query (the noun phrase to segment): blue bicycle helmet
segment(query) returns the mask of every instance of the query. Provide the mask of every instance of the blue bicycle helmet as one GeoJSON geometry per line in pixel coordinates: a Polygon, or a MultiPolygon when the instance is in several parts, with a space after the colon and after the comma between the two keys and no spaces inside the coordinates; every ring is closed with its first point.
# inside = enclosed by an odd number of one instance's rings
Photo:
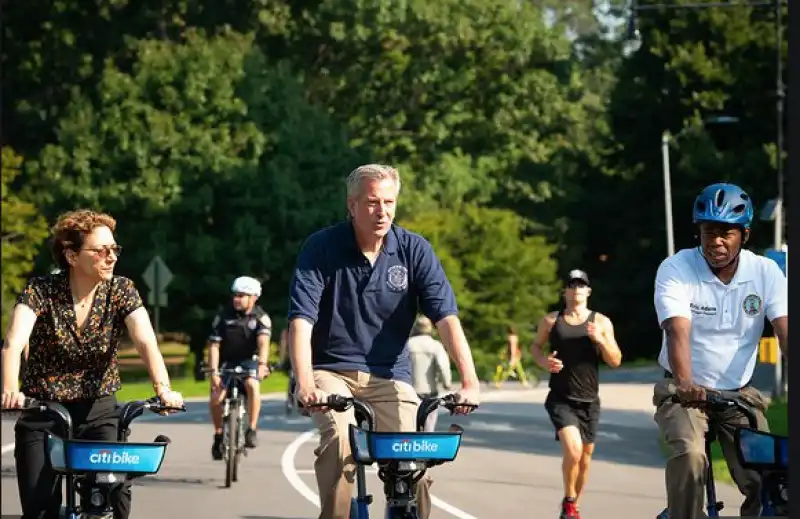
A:
{"type": "Polygon", "coordinates": [[[749,195],[736,185],[728,183],[717,183],[708,186],[702,190],[695,200],[693,207],[693,222],[697,224],[703,222],[715,222],[741,226],[746,229],[750,228],[754,214],[753,204],[749,195]]]}

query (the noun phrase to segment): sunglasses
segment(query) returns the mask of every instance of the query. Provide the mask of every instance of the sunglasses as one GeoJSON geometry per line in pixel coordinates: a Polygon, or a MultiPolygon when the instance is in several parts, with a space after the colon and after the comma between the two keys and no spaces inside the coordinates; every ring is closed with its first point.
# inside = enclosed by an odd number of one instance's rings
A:
{"type": "Polygon", "coordinates": [[[118,257],[119,257],[123,248],[119,245],[115,245],[111,246],[106,246],[98,248],[88,248],[82,249],[93,252],[102,258],[104,258],[108,256],[111,251],[118,257]]]}

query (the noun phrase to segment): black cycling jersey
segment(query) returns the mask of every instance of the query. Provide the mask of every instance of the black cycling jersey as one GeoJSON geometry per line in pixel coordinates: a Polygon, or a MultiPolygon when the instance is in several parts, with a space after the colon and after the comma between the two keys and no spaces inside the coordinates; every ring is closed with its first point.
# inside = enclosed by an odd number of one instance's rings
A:
{"type": "Polygon", "coordinates": [[[212,325],[212,332],[209,338],[210,342],[220,342],[219,357],[220,362],[231,362],[236,363],[251,359],[258,352],[257,337],[264,334],[271,336],[271,320],[266,312],[260,306],[255,306],[251,312],[247,313],[237,311],[232,307],[228,307],[216,316],[212,325]]]}

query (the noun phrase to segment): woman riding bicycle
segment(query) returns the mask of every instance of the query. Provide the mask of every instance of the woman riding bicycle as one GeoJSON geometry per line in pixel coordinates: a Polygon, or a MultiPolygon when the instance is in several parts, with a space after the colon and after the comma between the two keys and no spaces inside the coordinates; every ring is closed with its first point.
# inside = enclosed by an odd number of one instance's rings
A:
{"type": "MultiPolygon", "coordinates": [[[[168,375],[148,314],[132,280],[112,274],[121,249],[114,240],[116,221],[109,215],[86,210],[79,210],[61,215],[52,230],[52,254],[61,269],[48,275],[32,277],[20,295],[13,312],[2,352],[3,387],[2,404],[3,409],[22,408],[26,396],[39,400],[58,402],[66,407],[72,417],[74,438],[116,441],[118,422],[115,393],[121,386],[117,357],[122,336],[127,330],[149,372],[155,392],[168,407],[180,407],[183,403],[182,395],[171,390],[168,375]],[[27,345],[28,351],[26,366],[19,386],[20,358],[27,345]]],[[[23,519],[46,519],[58,517],[61,501],[61,482],[48,465],[45,438],[48,430],[60,436],[66,432],[55,430],[57,422],[44,413],[34,411],[22,415],[15,425],[15,454],[17,477],[23,519]]],[[[111,496],[115,519],[125,519],[130,515],[131,489],[126,484],[111,496]]]]}

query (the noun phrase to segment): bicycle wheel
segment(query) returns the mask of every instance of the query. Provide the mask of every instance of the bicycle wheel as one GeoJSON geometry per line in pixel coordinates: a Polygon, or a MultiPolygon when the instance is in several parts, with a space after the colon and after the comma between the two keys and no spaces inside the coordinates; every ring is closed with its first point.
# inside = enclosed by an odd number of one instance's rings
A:
{"type": "Polygon", "coordinates": [[[241,454],[244,450],[245,432],[244,427],[247,420],[247,413],[241,406],[237,411],[239,417],[238,422],[236,440],[234,454],[234,460],[232,472],[232,479],[234,482],[238,481],[238,468],[241,454]]]}
{"type": "Polygon", "coordinates": [[[227,431],[226,440],[225,451],[227,455],[226,466],[226,472],[225,487],[229,488],[234,480],[234,476],[236,469],[236,463],[238,458],[239,426],[240,417],[239,416],[239,407],[234,405],[230,407],[229,415],[226,422],[227,431]]]}

